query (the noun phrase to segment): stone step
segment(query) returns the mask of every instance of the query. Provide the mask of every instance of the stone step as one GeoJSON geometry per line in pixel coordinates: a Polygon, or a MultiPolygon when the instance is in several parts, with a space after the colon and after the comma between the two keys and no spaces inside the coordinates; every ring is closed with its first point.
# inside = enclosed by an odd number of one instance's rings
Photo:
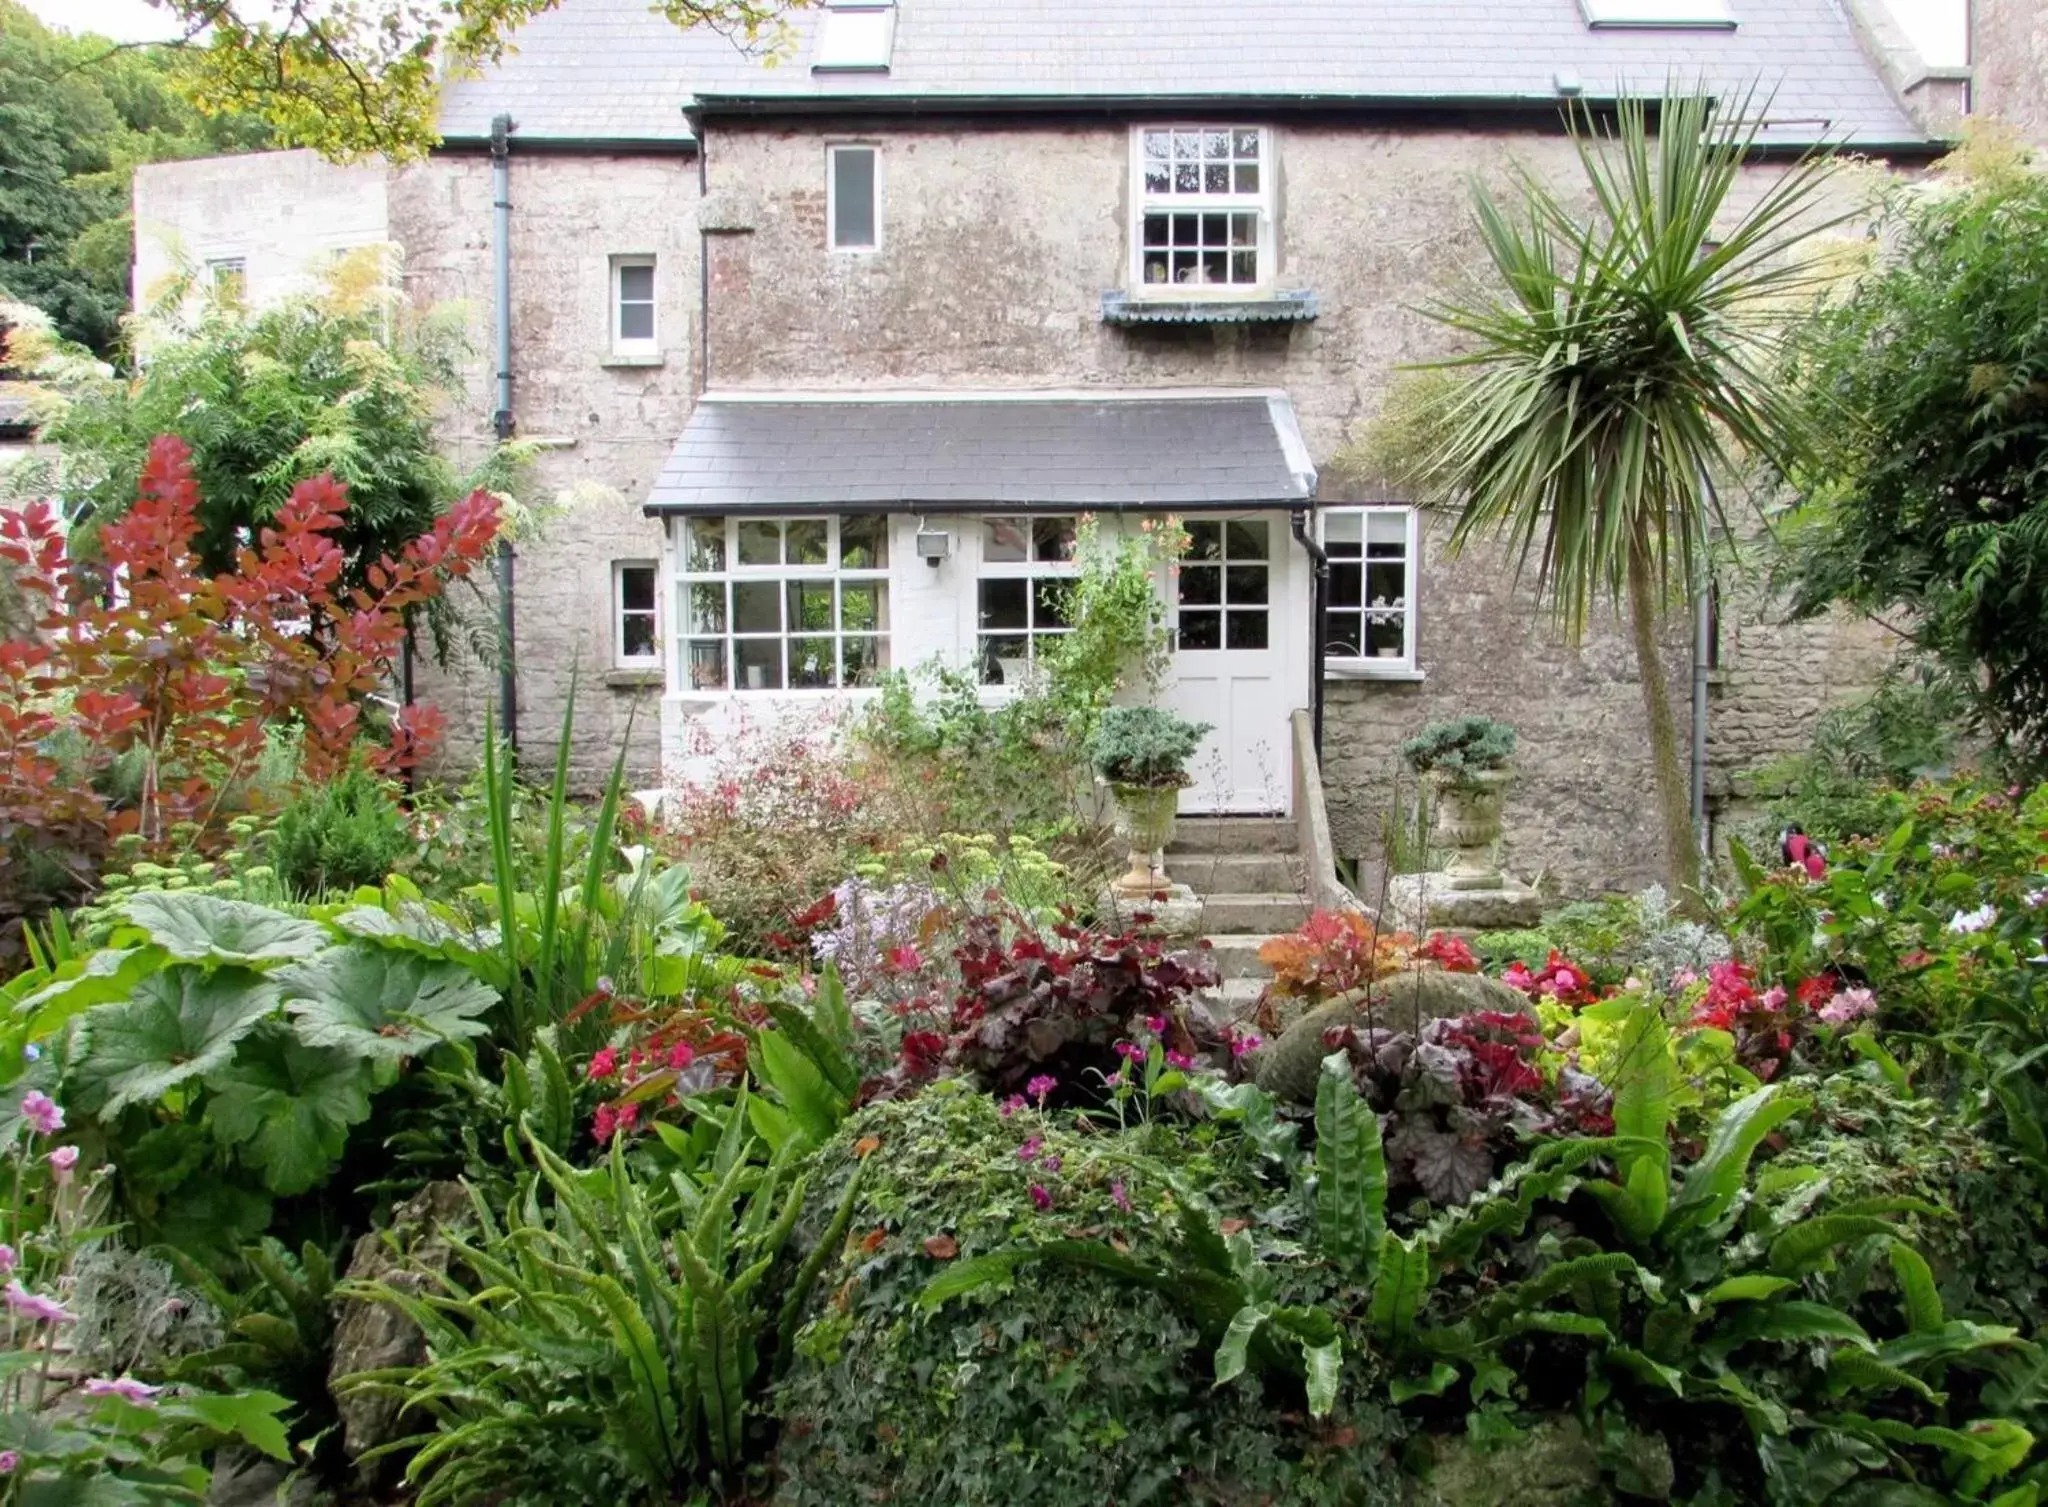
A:
{"type": "Polygon", "coordinates": [[[1262,852],[1191,852],[1168,856],[1169,875],[1175,880],[1188,885],[1199,895],[1304,892],[1299,859],[1290,853],[1262,852]]]}
{"type": "Polygon", "coordinates": [[[1169,855],[1181,853],[1292,853],[1297,848],[1297,829],[1294,821],[1288,818],[1191,816],[1179,818],[1176,823],[1174,837],[1167,850],[1169,855]]]}
{"type": "Polygon", "coordinates": [[[1261,985],[1271,976],[1270,971],[1257,955],[1259,947],[1269,940],[1269,936],[1254,934],[1225,934],[1210,936],[1212,958],[1222,979],[1227,983],[1234,980],[1252,980],[1261,985]]]}
{"type": "Polygon", "coordinates": [[[1206,893],[1201,896],[1201,930],[1212,937],[1220,933],[1257,933],[1262,939],[1299,928],[1311,913],[1305,898],[1297,892],[1206,893]]]}
{"type": "Polygon", "coordinates": [[[1218,988],[1204,992],[1202,997],[1219,1023],[1249,1017],[1255,1010],[1266,985],[1266,978],[1237,977],[1223,980],[1218,988]]]}

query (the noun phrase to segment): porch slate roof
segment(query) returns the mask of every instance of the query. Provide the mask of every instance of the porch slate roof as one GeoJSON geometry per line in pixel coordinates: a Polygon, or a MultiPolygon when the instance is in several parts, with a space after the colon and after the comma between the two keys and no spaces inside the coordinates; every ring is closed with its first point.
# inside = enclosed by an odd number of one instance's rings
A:
{"type": "Polygon", "coordinates": [[[821,5],[787,12],[790,47],[775,67],[707,27],[681,31],[640,0],[565,0],[517,30],[514,51],[476,77],[452,79],[444,87],[441,129],[450,142],[487,141],[492,115],[509,111],[523,140],[689,145],[693,137],[682,112],[692,101],[756,101],[777,109],[855,99],[910,107],[1154,101],[1175,109],[1197,102],[1360,103],[1386,106],[1556,104],[1561,78],[1575,81],[1588,99],[1656,93],[1671,79],[1731,96],[1755,89],[1769,100],[1768,142],[1903,145],[1925,141],[1859,43],[1839,0],[1735,0],[1733,29],[1673,27],[1592,28],[1577,0],[1182,0],[1170,9],[1148,0],[897,0],[893,50],[887,70],[812,70],[821,5]]]}
{"type": "Polygon", "coordinates": [[[701,399],[646,498],[647,513],[870,509],[1191,509],[1299,505],[1314,496],[1315,473],[1286,395],[1254,389],[1146,391],[856,394],[786,393],[709,394],[701,399]]]}

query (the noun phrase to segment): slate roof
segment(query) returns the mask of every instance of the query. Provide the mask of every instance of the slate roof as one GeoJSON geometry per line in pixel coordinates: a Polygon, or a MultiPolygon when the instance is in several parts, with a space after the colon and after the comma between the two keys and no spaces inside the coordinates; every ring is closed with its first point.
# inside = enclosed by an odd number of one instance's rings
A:
{"type": "Polygon", "coordinates": [[[24,397],[0,396],[0,437],[13,438],[31,437],[34,433],[40,422],[33,404],[24,397]]]}
{"type": "Polygon", "coordinates": [[[1173,0],[899,0],[890,70],[813,73],[810,64],[821,7],[790,13],[794,48],[772,68],[710,30],[682,31],[648,10],[647,0],[567,0],[518,31],[515,52],[480,78],[452,81],[444,92],[442,130],[449,141],[487,140],[492,115],[509,111],[522,139],[689,144],[682,108],[692,100],[794,103],[877,98],[906,104],[1251,100],[1401,105],[1554,101],[1559,74],[1574,75],[1588,98],[1656,92],[1672,77],[1734,95],[1756,87],[1773,94],[1771,139],[1790,144],[1826,139],[1870,147],[1924,141],[1858,43],[1837,0],[1734,0],[1739,25],[1733,30],[1589,28],[1577,0],[1173,0]]]}
{"type": "Polygon", "coordinates": [[[1299,503],[1313,495],[1315,475],[1286,396],[1262,390],[1147,392],[837,395],[784,393],[708,394],[700,401],[648,494],[648,513],[866,507],[887,509],[1003,507],[1089,509],[1158,506],[1192,509],[1299,503]]]}

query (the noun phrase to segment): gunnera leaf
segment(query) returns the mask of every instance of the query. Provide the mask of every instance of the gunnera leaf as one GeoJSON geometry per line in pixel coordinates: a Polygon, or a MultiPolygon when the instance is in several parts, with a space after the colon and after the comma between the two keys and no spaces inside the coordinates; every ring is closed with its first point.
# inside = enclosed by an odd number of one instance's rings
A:
{"type": "Polygon", "coordinates": [[[176,965],[141,981],[127,1002],[98,1007],[88,1014],[92,1048],[74,1070],[72,1096],[81,1109],[108,1117],[133,1104],[154,1102],[174,1087],[227,1064],[239,1040],[278,1005],[278,987],[256,972],[235,966],[207,970],[193,965],[176,965]]]}
{"type": "Polygon", "coordinates": [[[488,1029],[477,1018],[497,1004],[497,993],[458,965],[359,941],[328,950],[310,960],[284,969],[276,976],[299,1037],[310,1046],[343,1048],[356,1056],[392,1062],[426,1053],[443,1040],[479,1036],[488,1029]]]}
{"type": "Polygon", "coordinates": [[[123,906],[124,916],[178,961],[238,965],[261,970],[311,956],[329,945],[332,936],[323,925],[260,905],[202,893],[150,891],[131,896],[123,906]]]}
{"type": "Polygon", "coordinates": [[[322,1182],[343,1152],[349,1127],[369,1116],[371,1068],[359,1055],[343,1047],[308,1045],[281,1022],[266,1022],[242,1042],[232,1061],[207,1076],[210,1122],[219,1140],[240,1147],[243,1158],[262,1172],[269,1191],[283,1195],[302,1193],[322,1182]]]}

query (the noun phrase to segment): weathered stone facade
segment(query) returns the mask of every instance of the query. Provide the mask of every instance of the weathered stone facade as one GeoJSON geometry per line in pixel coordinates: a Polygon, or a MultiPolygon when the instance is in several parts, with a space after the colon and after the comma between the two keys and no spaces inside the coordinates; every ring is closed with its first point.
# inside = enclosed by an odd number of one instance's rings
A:
{"type": "Polygon", "coordinates": [[[2048,144],[2048,10],[2036,0],[1970,0],[1973,107],[1977,113],[2002,119],[2035,144],[2048,144]]]}

